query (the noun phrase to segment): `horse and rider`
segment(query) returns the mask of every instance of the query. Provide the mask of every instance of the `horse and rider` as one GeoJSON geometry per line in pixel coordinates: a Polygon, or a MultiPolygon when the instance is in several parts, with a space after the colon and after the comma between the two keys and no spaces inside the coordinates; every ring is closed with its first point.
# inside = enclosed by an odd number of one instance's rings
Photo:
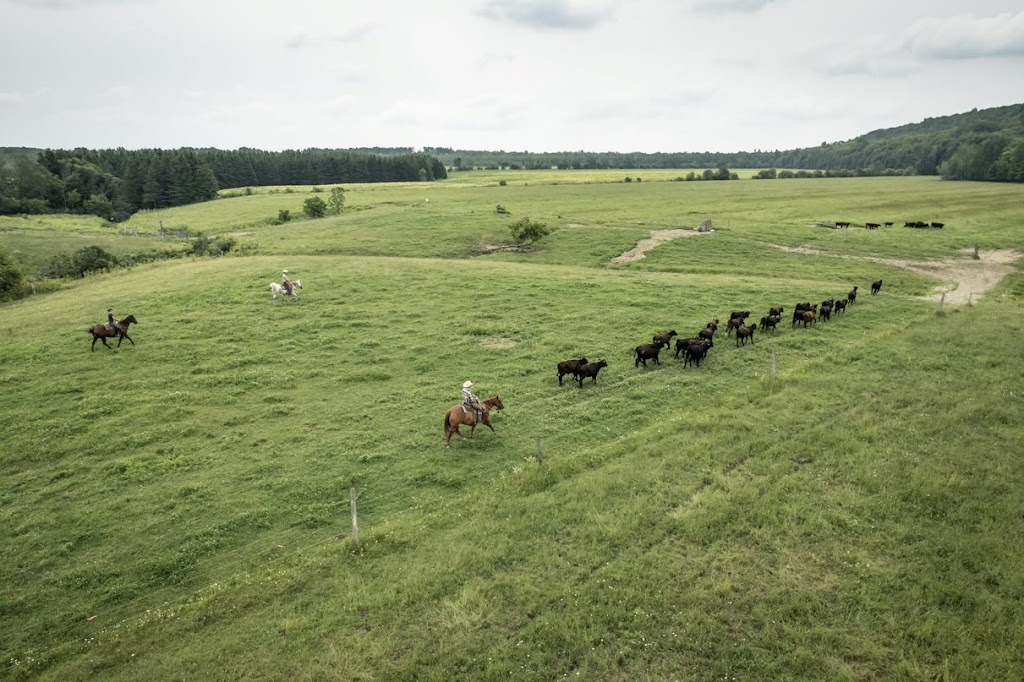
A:
{"type": "Polygon", "coordinates": [[[286,295],[293,296],[294,294],[294,285],[290,280],[288,276],[288,271],[286,268],[282,273],[282,285],[284,288],[286,295]]]}
{"type": "Polygon", "coordinates": [[[95,351],[95,344],[97,340],[102,341],[103,345],[110,348],[106,341],[107,338],[111,338],[118,337],[118,347],[124,339],[128,339],[134,346],[134,342],[128,334],[130,324],[137,324],[137,321],[133,314],[119,320],[115,318],[112,307],[107,309],[107,323],[93,326],[86,330],[93,335],[93,339],[91,348],[95,351]]]}
{"type": "Polygon", "coordinates": [[[471,390],[475,383],[467,380],[462,386],[463,404],[450,408],[445,416],[444,427],[446,444],[450,446],[450,440],[453,435],[462,435],[459,431],[459,425],[467,425],[471,427],[471,438],[475,430],[476,425],[482,424],[494,431],[490,421],[490,410],[495,409],[501,411],[505,407],[498,394],[482,401],[471,390]]]}

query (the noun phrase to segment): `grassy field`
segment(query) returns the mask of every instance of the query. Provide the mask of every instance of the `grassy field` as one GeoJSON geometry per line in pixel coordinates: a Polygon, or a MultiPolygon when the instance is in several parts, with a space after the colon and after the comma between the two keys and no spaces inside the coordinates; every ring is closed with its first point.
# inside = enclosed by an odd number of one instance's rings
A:
{"type": "MultiPolygon", "coordinates": [[[[1021,497],[1023,276],[1015,273],[977,305],[943,310],[918,298],[937,282],[898,268],[834,255],[950,256],[967,247],[1024,249],[1022,189],[915,178],[698,183],[585,181],[554,172],[498,187],[499,174],[460,174],[445,184],[351,186],[342,216],[273,226],[262,220],[311,196],[307,189],[230,198],[160,213],[165,226],[239,235],[248,255],[160,262],[90,278],[66,290],[5,304],[0,334],[0,433],[4,434],[0,502],[0,638],[5,679],[555,679],[1004,680],[1024,676],[1024,504],[1021,497]],[[808,329],[781,328],[742,348],[723,336],[698,370],[663,354],[663,365],[635,369],[630,350],[668,328],[690,336],[715,316],[842,295],[855,283],[863,293],[846,314],[808,329]],[[494,426],[444,449],[441,419],[467,377],[506,403],[494,426]],[[480,245],[504,241],[507,218],[493,213],[497,203],[557,228],[534,252],[480,255],[480,245]],[[692,226],[708,217],[720,227],[714,234],[669,242],[635,264],[614,268],[607,262],[655,229],[692,226]],[[110,306],[138,317],[131,344],[90,352],[87,329],[110,306]],[[850,220],[946,219],[946,230],[831,231],[812,224],[841,215],[850,220]],[[609,361],[596,384],[558,386],[554,364],[579,353],[609,361]],[[307,284],[297,300],[271,300],[267,286],[284,268],[307,284]],[[351,539],[349,490],[359,490],[360,545],[351,539]],[[811,245],[834,256],[788,254],[765,245],[811,245]],[[884,275],[887,288],[872,298],[867,285],[884,275]]],[[[130,226],[145,233],[154,214],[140,214],[130,226]]]]}

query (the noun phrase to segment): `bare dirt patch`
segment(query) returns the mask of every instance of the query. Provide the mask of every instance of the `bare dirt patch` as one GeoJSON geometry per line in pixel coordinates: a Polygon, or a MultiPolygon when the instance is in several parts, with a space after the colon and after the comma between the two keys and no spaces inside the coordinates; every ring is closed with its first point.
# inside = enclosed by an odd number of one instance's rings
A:
{"type": "Polygon", "coordinates": [[[654,230],[650,232],[650,238],[642,240],[634,248],[611,260],[612,265],[621,265],[638,261],[646,257],[646,253],[660,245],[677,238],[688,237],[704,234],[713,234],[709,232],[701,232],[691,229],[671,229],[667,230],[654,230]]]}
{"type": "MultiPolygon", "coordinates": [[[[966,304],[978,299],[997,285],[1006,276],[1014,272],[1013,263],[1023,256],[1019,252],[1007,250],[980,251],[976,259],[970,256],[915,261],[902,259],[862,256],[837,255],[806,247],[787,247],[774,244],[770,245],[786,252],[810,255],[819,255],[874,262],[904,268],[913,272],[940,280],[944,283],[937,288],[936,292],[924,298],[928,300],[939,301],[945,294],[945,302],[952,304],[966,304]]],[[[972,249],[964,249],[964,254],[972,254],[972,249]]]]}
{"type": "Polygon", "coordinates": [[[512,348],[518,345],[517,341],[513,339],[504,337],[500,337],[496,338],[491,338],[481,341],[481,345],[487,348],[496,349],[507,349],[512,348]]]}

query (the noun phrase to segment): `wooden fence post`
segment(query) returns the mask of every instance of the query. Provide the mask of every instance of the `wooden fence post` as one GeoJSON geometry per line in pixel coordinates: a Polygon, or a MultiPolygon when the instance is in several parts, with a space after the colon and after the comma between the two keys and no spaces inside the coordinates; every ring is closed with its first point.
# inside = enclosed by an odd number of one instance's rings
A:
{"type": "Polygon", "coordinates": [[[350,491],[350,500],[352,520],[352,538],[355,545],[357,548],[359,545],[359,532],[358,525],[357,502],[357,491],[355,487],[352,487],[350,491]]]}

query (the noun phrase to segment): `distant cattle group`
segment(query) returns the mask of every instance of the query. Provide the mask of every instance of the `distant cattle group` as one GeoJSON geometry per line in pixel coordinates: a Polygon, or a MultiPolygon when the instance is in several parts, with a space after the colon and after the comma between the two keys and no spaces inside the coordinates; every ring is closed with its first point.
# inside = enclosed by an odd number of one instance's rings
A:
{"type": "MultiPolygon", "coordinates": [[[[660,366],[660,354],[663,349],[671,348],[674,337],[675,359],[682,359],[684,367],[699,367],[715,344],[713,340],[721,322],[717,318],[710,321],[692,337],[682,338],[675,329],[655,334],[651,337],[652,343],[644,343],[633,348],[634,368],[647,367],[649,362],[660,366]]],[[[736,347],[755,344],[755,334],[759,329],[762,334],[774,333],[782,320],[785,308],[780,305],[769,309],[767,314],[759,318],[759,322],[746,323],[753,313],[749,310],[732,311],[726,324],[726,336],[735,335],[736,347]]],[[[826,322],[856,303],[860,286],[855,286],[843,296],[823,300],[821,303],[801,302],[795,304],[792,311],[792,328],[813,326],[819,322],[826,322]]],[[[596,384],[598,372],[609,364],[603,359],[596,363],[589,363],[586,357],[582,356],[557,363],[558,381],[562,385],[564,375],[571,375],[582,389],[584,379],[588,377],[596,384]]],[[[880,278],[871,284],[872,296],[881,292],[883,282],[880,278]]]]}
{"type": "MultiPolygon", "coordinates": [[[[946,225],[942,222],[912,221],[908,221],[904,223],[904,227],[919,228],[934,228],[941,229],[946,225]]],[[[818,223],[819,226],[840,229],[846,229],[859,224],[848,221],[835,220],[826,222],[818,223]]],[[[893,227],[895,223],[892,220],[880,223],[876,222],[866,222],[862,225],[867,229],[872,230],[893,227]]]]}

